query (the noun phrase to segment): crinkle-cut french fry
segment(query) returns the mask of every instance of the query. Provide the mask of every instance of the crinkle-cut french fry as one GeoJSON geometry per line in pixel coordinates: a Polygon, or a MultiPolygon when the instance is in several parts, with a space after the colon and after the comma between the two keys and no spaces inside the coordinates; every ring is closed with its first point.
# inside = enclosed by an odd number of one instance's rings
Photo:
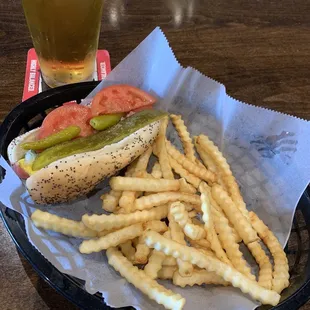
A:
{"type": "Polygon", "coordinates": [[[236,243],[238,243],[242,242],[242,239],[237,232],[230,222],[229,221],[229,225],[232,231],[232,234],[236,243]]]}
{"type": "Polygon", "coordinates": [[[229,164],[228,164],[226,159],[215,144],[205,135],[202,134],[195,138],[195,142],[198,146],[199,144],[205,153],[206,152],[211,158],[215,164],[217,169],[220,173],[224,175],[231,174],[231,170],[229,164]]]}
{"type": "Polygon", "coordinates": [[[31,218],[35,226],[38,227],[57,232],[67,235],[77,237],[89,238],[97,236],[97,232],[86,226],[81,222],[79,222],[60,217],[40,210],[37,210],[32,213],[31,218]]]}
{"type": "Polygon", "coordinates": [[[207,168],[206,167],[197,157],[195,161],[195,163],[199,166],[197,167],[201,167],[203,169],[207,168]]]}
{"type": "Polygon", "coordinates": [[[249,212],[246,207],[246,205],[240,192],[239,186],[238,185],[233,175],[232,174],[230,175],[226,175],[222,177],[223,182],[225,185],[233,201],[243,215],[249,220],[249,212]]]}
{"type": "MultiPolygon", "coordinates": [[[[125,177],[134,177],[138,176],[142,177],[141,174],[146,173],[146,171],[149,159],[152,153],[152,148],[150,148],[131,164],[129,166],[126,173],[125,172],[125,177]]],[[[136,192],[131,190],[124,190],[119,200],[119,205],[125,214],[129,213],[133,211],[134,202],[139,193],[136,192]]]]}
{"type": "Polygon", "coordinates": [[[227,286],[231,284],[223,279],[222,277],[218,275],[214,272],[210,272],[205,270],[195,270],[195,268],[191,276],[187,277],[183,277],[178,273],[180,272],[174,272],[173,277],[173,284],[181,287],[199,285],[205,284],[222,285],[227,286]]]}
{"type": "Polygon", "coordinates": [[[183,189],[186,185],[184,183],[185,180],[179,181],[181,180],[174,180],[158,179],[150,178],[150,179],[134,177],[123,177],[117,176],[119,177],[112,177],[110,180],[110,185],[113,190],[118,190],[118,191],[122,190],[127,191],[147,191],[152,192],[175,191],[179,191],[181,184],[183,189]]]}
{"type": "Polygon", "coordinates": [[[139,242],[140,239],[144,240],[143,239],[143,235],[138,237],[137,237],[131,240],[133,246],[136,247],[139,242]]]}
{"type": "Polygon", "coordinates": [[[236,207],[234,203],[227,193],[223,190],[221,186],[215,184],[212,188],[212,196],[225,213],[230,222],[233,224],[238,234],[246,244],[256,241],[259,239],[256,232],[253,228],[251,224],[243,215],[240,210],[236,207]]]}
{"type": "Polygon", "coordinates": [[[119,203],[119,200],[122,194],[122,192],[120,191],[111,190],[110,192],[102,195],[101,198],[103,202],[102,207],[105,211],[110,212],[114,212],[119,203]]]}
{"type": "Polygon", "coordinates": [[[201,227],[192,223],[188,223],[184,226],[183,230],[186,236],[192,239],[193,240],[197,240],[204,239],[206,236],[206,232],[203,227],[201,227]]]}
{"type": "Polygon", "coordinates": [[[191,239],[194,240],[200,240],[206,238],[206,231],[204,230],[204,226],[197,225],[192,223],[193,224],[189,224],[185,225],[184,230],[185,235],[191,239]]]}
{"type": "MultiPolygon", "coordinates": [[[[163,266],[167,266],[171,267],[175,266],[175,267],[177,266],[177,262],[175,258],[171,256],[166,256],[162,264],[163,266]]],[[[169,239],[171,239],[171,232],[169,228],[164,234],[165,237],[169,239]]],[[[141,237],[143,240],[144,243],[143,235],[142,237],[141,237]]]]}
{"type": "Polygon", "coordinates": [[[107,235],[113,231],[108,230],[104,230],[100,232],[97,232],[97,236],[99,237],[102,237],[107,235]]]}
{"type": "Polygon", "coordinates": [[[134,204],[136,197],[136,193],[133,191],[123,191],[121,196],[119,200],[119,205],[124,211],[124,213],[128,213],[132,212],[134,205],[134,204]]]}
{"type": "Polygon", "coordinates": [[[207,152],[205,152],[201,145],[200,146],[197,142],[198,137],[196,135],[194,138],[194,142],[197,152],[199,155],[204,164],[207,168],[209,170],[216,174],[218,173],[218,170],[215,163],[211,157],[209,156],[207,152]]]}
{"type": "MultiPolygon", "coordinates": [[[[162,264],[164,266],[176,266],[177,264],[176,259],[174,257],[170,256],[166,256],[162,264]]],[[[165,237],[169,239],[171,239],[171,231],[168,229],[164,234],[165,237]]],[[[144,243],[144,238],[143,241],[144,243]]],[[[143,239],[143,236],[142,237],[143,239]]]]}
{"type": "Polygon", "coordinates": [[[193,265],[191,263],[183,261],[182,259],[177,259],[178,270],[180,274],[185,277],[190,276],[192,273],[193,265]]]}
{"type": "Polygon", "coordinates": [[[177,201],[170,204],[170,208],[169,212],[173,215],[175,221],[183,228],[190,220],[187,212],[183,203],[177,201]]]}
{"type": "Polygon", "coordinates": [[[180,294],[176,294],[157,283],[157,282],[146,275],[145,272],[132,265],[121,253],[121,252],[114,248],[109,248],[107,251],[108,263],[125,278],[128,282],[132,284],[143,293],[149,297],[150,299],[154,300],[159,304],[163,305],[166,309],[181,310],[185,304],[185,300],[180,294]]]}
{"type": "Polygon", "coordinates": [[[172,238],[171,233],[171,231],[169,227],[168,229],[164,234],[165,237],[169,239],[171,239],[172,238]]]}
{"type": "Polygon", "coordinates": [[[127,241],[119,245],[121,251],[126,258],[132,262],[134,261],[135,255],[135,249],[132,245],[132,241],[130,240],[127,241]]]}
{"type": "Polygon", "coordinates": [[[157,193],[150,195],[141,197],[135,200],[134,207],[138,210],[143,210],[152,208],[152,207],[161,205],[174,201],[182,201],[190,203],[196,205],[200,205],[200,197],[197,195],[185,193],[177,192],[160,192],[162,193],[157,193]]]}
{"type": "Polygon", "coordinates": [[[98,232],[97,233],[97,237],[102,237],[107,235],[110,234],[110,233],[115,231],[119,229],[113,229],[111,230],[105,230],[98,232]]]}
{"type": "Polygon", "coordinates": [[[186,211],[190,212],[191,211],[196,208],[191,204],[189,203],[183,203],[185,207],[186,211]]]}
{"type": "Polygon", "coordinates": [[[118,206],[114,212],[112,213],[115,214],[128,214],[129,213],[128,210],[126,210],[123,208],[119,206],[118,206]]]}
{"type": "Polygon", "coordinates": [[[174,257],[170,256],[166,256],[166,257],[162,264],[164,266],[170,267],[178,265],[177,264],[176,259],[174,257]]]}
{"type": "Polygon", "coordinates": [[[166,140],[166,146],[168,154],[172,157],[187,170],[199,178],[206,181],[211,183],[215,182],[216,178],[214,173],[210,171],[205,168],[199,166],[195,163],[192,162],[182,154],[172,145],[170,141],[166,140]]]}
{"type": "Polygon", "coordinates": [[[137,162],[134,173],[143,172],[144,172],[148,169],[147,168],[151,154],[152,154],[152,147],[150,147],[142,154],[141,154],[137,160],[137,162]]]}
{"type": "MultiPolygon", "coordinates": [[[[226,217],[226,216],[223,211],[219,206],[215,200],[213,199],[211,191],[211,187],[206,183],[204,183],[204,189],[208,196],[210,203],[212,207],[213,208],[223,216],[226,217]]],[[[243,240],[242,239],[238,234],[236,230],[233,226],[229,221],[229,219],[228,218],[229,225],[231,228],[233,236],[234,236],[235,242],[239,243],[243,240]]],[[[214,223],[214,226],[216,226],[216,223],[214,223]]]]}
{"type": "Polygon", "coordinates": [[[280,294],[284,288],[288,287],[289,283],[289,270],[288,261],[286,255],[281,246],[278,240],[274,235],[272,231],[262,222],[254,212],[249,212],[251,222],[254,228],[258,233],[260,237],[263,241],[271,253],[273,257],[274,263],[274,267],[272,285],[272,289],[280,294]]]}
{"type": "Polygon", "coordinates": [[[192,219],[193,224],[203,227],[204,227],[204,223],[200,221],[200,220],[196,218],[192,218],[191,221],[192,219]]]}
{"type": "Polygon", "coordinates": [[[259,285],[267,289],[272,289],[272,266],[268,257],[265,252],[262,248],[258,241],[246,245],[259,266],[259,270],[258,281],[259,285]]]}
{"type": "Polygon", "coordinates": [[[158,158],[159,157],[159,153],[158,144],[156,143],[158,141],[155,141],[155,143],[153,145],[153,154],[158,158]]]}
{"type": "Polygon", "coordinates": [[[177,181],[179,181],[180,189],[179,187],[180,192],[183,192],[192,194],[196,194],[197,191],[195,187],[189,183],[187,183],[187,181],[183,178],[182,178],[177,181]]]}
{"type": "Polygon", "coordinates": [[[144,268],[144,272],[152,279],[156,279],[158,277],[158,273],[159,271],[162,267],[162,263],[166,257],[165,254],[159,251],[153,250],[151,255],[150,256],[147,264],[144,268]]]}
{"type": "Polygon", "coordinates": [[[197,216],[197,211],[196,210],[192,210],[188,212],[188,216],[191,218],[195,218],[193,217],[197,216]]]}
{"type": "Polygon", "coordinates": [[[194,247],[199,247],[205,249],[211,249],[211,245],[209,241],[207,239],[193,240],[189,238],[188,240],[190,244],[194,247]]]}
{"type": "Polygon", "coordinates": [[[157,278],[163,280],[172,279],[173,277],[174,272],[178,269],[177,268],[176,266],[162,266],[161,270],[158,273],[157,278]]]}
{"type": "Polygon", "coordinates": [[[155,161],[155,162],[152,169],[151,174],[155,179],[159,179],[162,178],[162,173],[160,165],[158,161],[155,161]]]}
{"type": "MultiPolygon", "coordinates": [[[[204,183],[204,189],[208,195],[208,197],[213,208],[214,208],[224,216],[226,217],[226,216],[223,211],[217,203],[212,196],[211,189],[211,187],[206,183],[204,183]]],[[[230,222],[229,221],[229,226],[230,226],[232,230],[232,235],[233,233],[236,242],[239,243],[243,240],[242,239],[238,234],[236,230],[230,222]]]]}
{"type": "Polygon", "coordinates": [[[209,256],[216,257],[215,253],[210,250],[203,248],[199,247],[198,249],[196,246],[196,249],[200,251],[202,253],[209,256]]]}
{"type": "Polygon", "coordinates": [[[201,181],[196,175],[192,174],[187,170],[180,164],[171,156],[169,156],[169,161],[172,168],[175,172],[176,173],[186,180],[187,182],[191,184],[197,189],[201,181]]]}
{"type": "Polygon", "coordinates": [[[139,158],[135,159],[132,163],[129,164],[125,173],[125,176],[128,177],[132,176],[135,171],[135,170],[137,163],[137,162],[139,158]]]}
{"type": "Polygon", "coordinates": [[[228,188],[228,193],[229,193],[233,201],[237,207],[246,218],[249,219],[248,211],[239,190],[239,188],[230,168],[229,164],[228,164],[226,159],[215,144],[205,135],[199,135],[197,139],[196,138],[196,143],[200,145],[208,154],[212,158],[216,165],[220,176],[220,179],[224,185],[224,189],[228,188]]]}
{"type": "Polygon", "coordinates": [[[148,260],[148,257],[150,253],[150,248],[145,244],[143,239],[142,236],[140,236],[136,245],[136,249],[134,259],[134,263],[139,264],[146,264],[148,260]]]}
{"type": "Polygon", "coordinates": [[[174,219],[181,227],[186,236],[192,239],[193,240],[197,240],[202,239],[206,237],[206,232],[203,227],[201,227],[192,223],[191,219],[189,217],[184,205],[180,202],[175,202],[170,204],[170,212],[174,218],[174,219]]]}
{"type": "MultiPolygon", "coordinates": [[[[150,248],[146,246],[142,237],[139,237],[139,240],[136,246],[135,261],[135,263],[140,264],[146,264],[148,260],[148,257],[150,253],[150,248]]],[[[166,237],[171,237],[170,232],[168,232],[168,228],[166,224],[162,221],[154,220],[155,221],[150,221],[142,224],[145,231],[150,230],[155,231],[159,233],[166,233],[166,237]]]]}
{"type": "Polygon", "coordinates": [[[132,177],[138,178],[153,179],[154,179],[153,176],[146,171],[137,171],[139,172],[135,172],[132,177]]]}
{"type": "Polygon", "coordinates": [[[251,270],[247,264],[246,260],[243,257],[243,255],[239,248],[239,244],[235,242],[235,238],[233,235],[232,230],[226,217],[216,210],[217,209],[212,208],[212,215],[215,225],[215,229],[218,235],[218,237],[224,250],[226,251],[227,256],[231,262],[234,267],[240,272],[245,275],[250,279],[255,280],[255,276],[251,272],[251,270]]]}
{"type": "MultiPolygon", "coordinates": [[[[136,197],[140,196],[141,192],[137,191],[129,190],[124,190],[119,200],[119,204],[120,208],[122,208],[124,213],[129,213],[133,211],[134,203],[136,197]]],[[[143,178],[145,173],[147,172],[143,171],[139,170],[141,171],[135,171],[130,174],[132,175],[127,178],[134,178],[137,176],[143,178]]]]}
{"type": "MultiPolygon", "coordinates": [[[[171,232],[171,239],[181,244],[187,245],[186,244],[186,242],[184,238],[184,234],[181,228],[178,223],[176,223],[171,213],[169,212],[168,216],[170,232],[171,232]]],[[[191,275],[193,270],[193,265],[188,262],[184,262],[182,259],[178,258],[177,261],[178,269],[181,275],[185,277],[191,275]]]]}
{"type": "Polygon", "coordinates": [[[137,245],[134,259],[134,263],[137,264],[146,264],[148,261],[148,257],[150,253],[150,248],[146,246],[147,245],[141,243],[137,245]]]}
{"type": "Polygon", "coordinates": [[[168,118],[164,118],[161,122],[161,125],[159,130],[159,134],[156,140],[156,151],[161,168],[161,169],[164,179],[174,179],[174,176],[170,165],[165,141],[166,137],[166,131],[168,123],[168,118]]]}
{"type": "MultiPolygon", "coordinates": [[[[193,211],[194,209],[197,213],[202,214],[201,207],[200,205],[196,204],[191,204],[193,208],[193,211]]],[[[183,203],[185,202],[181,200],[183,203]]]]}
{"type": "Polygon", "coordinates": [[[175,128],[182,143],[185,155],[190,161],[195,162],[196,158],[195,155],[194,146],[192,142],[192,140],[185,124],[180,115],[171,114],[170,117],[175,128]]]}
{"type": "MultiPolygon", "coordinates": [[[[150,174],[146,172],[141,172],[143,171],[135,173],[135,177],[140,178],[141,181],[141,178],[146,179],[154,179],[152,180],[156,179],[150,174]]],[[[149,195],[155,193],[151,191],[150,192],[146,191],[145,192],[141,191],[137,191],[135,196],[137,197],[135,198],[138,198],[142,196],[143,195],[149,195]]],[[[142,182],[144,182],[143,180],[142,182]]]]}
{"type": "Polygon", "coordinates": [[[204,183],[201,183],[199,188],[201,193],[201,206],[203,214],[202,218],[204,222],[205,229],[207,232],[207,239],[210,243],[211,248],[219,259],[227,264],[231,266],[232,265],[227,256],[227,255],[223,249],[218,237],[217,233],[216,233],[213,220],[212,209],[207,193],[204,188],[204,183]]]}
{"type": "MultiPolygon", "coordinates": [[[[227,219],[230,227],[231,228],[231,232],[233,236],[236,243],[238,243],[242,242],[242,239],[238,234],[236,230],[233,226],[229,221],[228,219],[227,219]]],[[[225,216],[223,217],[227,218],[226,216],[223,212],[220,212],[222,216],[225,216]]],[[[214,206],[212,202],[211,203],[210,195],[209,197],[212,207],[214,206]]],[[[214,223],[215,229],[216,227],[216,223],[214,223]]],[[[216,210],[218,212],[219,212],[217,208],[216,210]]],[[[221,208],[220,210],[222,211],[221,208]]]]}
{"type": "Polygon", "coordinates": [[[143,228],[141,222],[121,229],[113,232],[103,237],[96,239],[86,240],[82,242],[79,248],[79,252],[87,254],[107,249],[111,247],[117,246],[129,240],[131,240],[143,234],[143,228]]]}
{"type": "Polygon", "coordinates": [[[208,197],[211,205],[212,205],[212,207],[216,209],[219,212],[224,215],[224,213],[220,206],[217,203],[212,196],[211,188],[205,181],[202,185],[202,189],[208,197]]]}
{"type": "Polygon", "coordinates": [[[241,289],[243,293],[248,293],[255,299],[263,303],[264,304],[277,305],[280,299],[280,295],[273,291],[260,287],[257,282],[251,280],[230,266],[211,256],[208,256],[200,252],[194,248],[179,244],[179,243],[166,238],[155,232],[148,231],[144,233],[144,239],[146,244],[150,247],[163,252],[167,255],[171,255],[175,257],[191,263],[210,272],[214,272],[218,275],[222,277],[225,281],[230,282],[233,286],[241,289]]]}
{"type": "Polygon", "coordinates": [[[161,206],[153,208],[150,210],[136,211],[132,213],[128,214],[93,215],[84,214],[82,218],[83,223],[88,227],[92,227],[92,229],[97,231],[117,229],[137,223],[141,223],[146,222],[153,220],[158,220],[162,219],[166,217],[168,213],[168,205],[161,205],[161,206]]]}
{"type": "Polygon", "coordinates": [[[163,233],[167,231],[168,229],[168,228],[165,222],[158,220],[154,220],[147,222],[143,223],[143,229],[146,230],[151,230],[155,231],[159,233],[163,233]]]}
{"type": "MultiPolygon", "coordinates": [[[[199,213],[201,213],[201,209],[200,205],[193,204],[182,201],[185,206],[186,210],[189,212],[193,211],[196,212],[196,216],[199,213]]],[[[192,215],[191,217],[193,217],[192,215]]]]}

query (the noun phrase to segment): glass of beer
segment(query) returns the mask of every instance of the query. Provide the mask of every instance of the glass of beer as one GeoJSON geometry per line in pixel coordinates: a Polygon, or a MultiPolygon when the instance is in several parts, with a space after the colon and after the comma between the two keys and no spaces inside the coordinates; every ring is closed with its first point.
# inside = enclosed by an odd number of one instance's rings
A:
{"type": "Polygon", "coordinates": [[[92,79],[95,68],[96,54],[97,51],[103,5],[103,0],[22,0],[24,11],[33,42],[39,61],[43,78],[47,85],[51,87],[55,87],[67,84],[90,80],[92,79]]]}

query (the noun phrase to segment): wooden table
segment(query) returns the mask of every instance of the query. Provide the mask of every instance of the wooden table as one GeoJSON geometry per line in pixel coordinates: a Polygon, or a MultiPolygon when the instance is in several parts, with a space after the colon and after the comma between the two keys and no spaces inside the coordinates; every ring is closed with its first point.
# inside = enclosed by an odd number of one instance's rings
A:
{"type": "MultiPolygon", "coordinates": [[[[132,0],[128,1],[116,0],[106,0],[101,30],[99,48],[110,50],[112,67],[119,62],[158,25],[162,27],[181,64],[185,66],[193,66],[205,74],[225,84],[228,93],[238,99],[255,105],[262,106],[310,120],[310,51],[309,28],[310,5],[307,0],[284,0],[280,1],[260,0],[218,0],[214,1],[192,0],[132,0]]],[[[0,227],[0,270],[0,291],[1,309],[76,309],[72,305],[45,284],[36,274],[31,267],[17,252],[1,222],[0,227]]],[[[21,99],[24,79],[26,56],[28,49],[32,47],[31,39],[25,21],[20,0],[0,0],[0,121],[21,99]]],[[[310,309],[310,305],[305,305],[303,309],[310,309]]]]}

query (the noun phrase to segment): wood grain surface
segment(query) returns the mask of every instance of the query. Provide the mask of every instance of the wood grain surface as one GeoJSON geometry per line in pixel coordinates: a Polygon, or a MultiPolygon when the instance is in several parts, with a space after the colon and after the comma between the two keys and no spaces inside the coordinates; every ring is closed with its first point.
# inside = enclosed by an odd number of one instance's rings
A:
{"type": "MultiPolygon", "coordinates": [[[[228,94],[242,101],[286,113],[310,120],[310,41],[309,36],[310,18],[310,2],[306,0],[284,0],[280,1],[262,0],[218,0],[214,1],[192,0],[106,0],[105,5],[100,36],[99,48],[110,50],[112,68],[119,62],[158,25],[162,27],[182,66],[192,66],[209,76],[225,84],[228,94]]],[[[1,236],[0,257],[0,291],[1,309],[76,309],[41,280],[26,261],[18,254],[1,222],[0,229],[1,236]]],[[[20,0],[0,0],[0,121],[21,100],[24,78],[27,51],[33,46],[24,17],[20,0]]],[[[308,304],[301,309],[310,309],[308,304]]]]}

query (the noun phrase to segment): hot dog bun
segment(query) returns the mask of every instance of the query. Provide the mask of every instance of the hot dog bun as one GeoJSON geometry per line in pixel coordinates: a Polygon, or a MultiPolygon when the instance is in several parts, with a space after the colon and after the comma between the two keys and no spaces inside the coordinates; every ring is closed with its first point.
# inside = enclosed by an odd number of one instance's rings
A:
{"type": "MultiPolygon", "coordinates": [[[[55,204],[65,202],[71,200],[88,193],[100,182],[106,177],[110,176],[126,166],[150,147],[155,140],[159,131],[160,119],[138,130],[116,143],[106,146],[99,150],[95,151],[77,154],[60,159],[37,171],[26,180],[26,186],[32,199],[39,204],[55,204]]],[[[16,138],[12,141],[8,148],[8,156],[11,164],[13,164],[23,157],[24,152],[19,145],[26,141],[33,141],[36,137],[37,129],[34,130],[16,138]]]]}
{"type": "Polygon", "coordinates": [[[36,128],[19,136],[12,140],[8,147],[7,152],[8,158],[10,162],[11,166],[24,156],[26,152],[21,146],[22,143],[27,142],[31,142],[35,140],[36,140],[38,133],[40,128],[36,128]]]}

